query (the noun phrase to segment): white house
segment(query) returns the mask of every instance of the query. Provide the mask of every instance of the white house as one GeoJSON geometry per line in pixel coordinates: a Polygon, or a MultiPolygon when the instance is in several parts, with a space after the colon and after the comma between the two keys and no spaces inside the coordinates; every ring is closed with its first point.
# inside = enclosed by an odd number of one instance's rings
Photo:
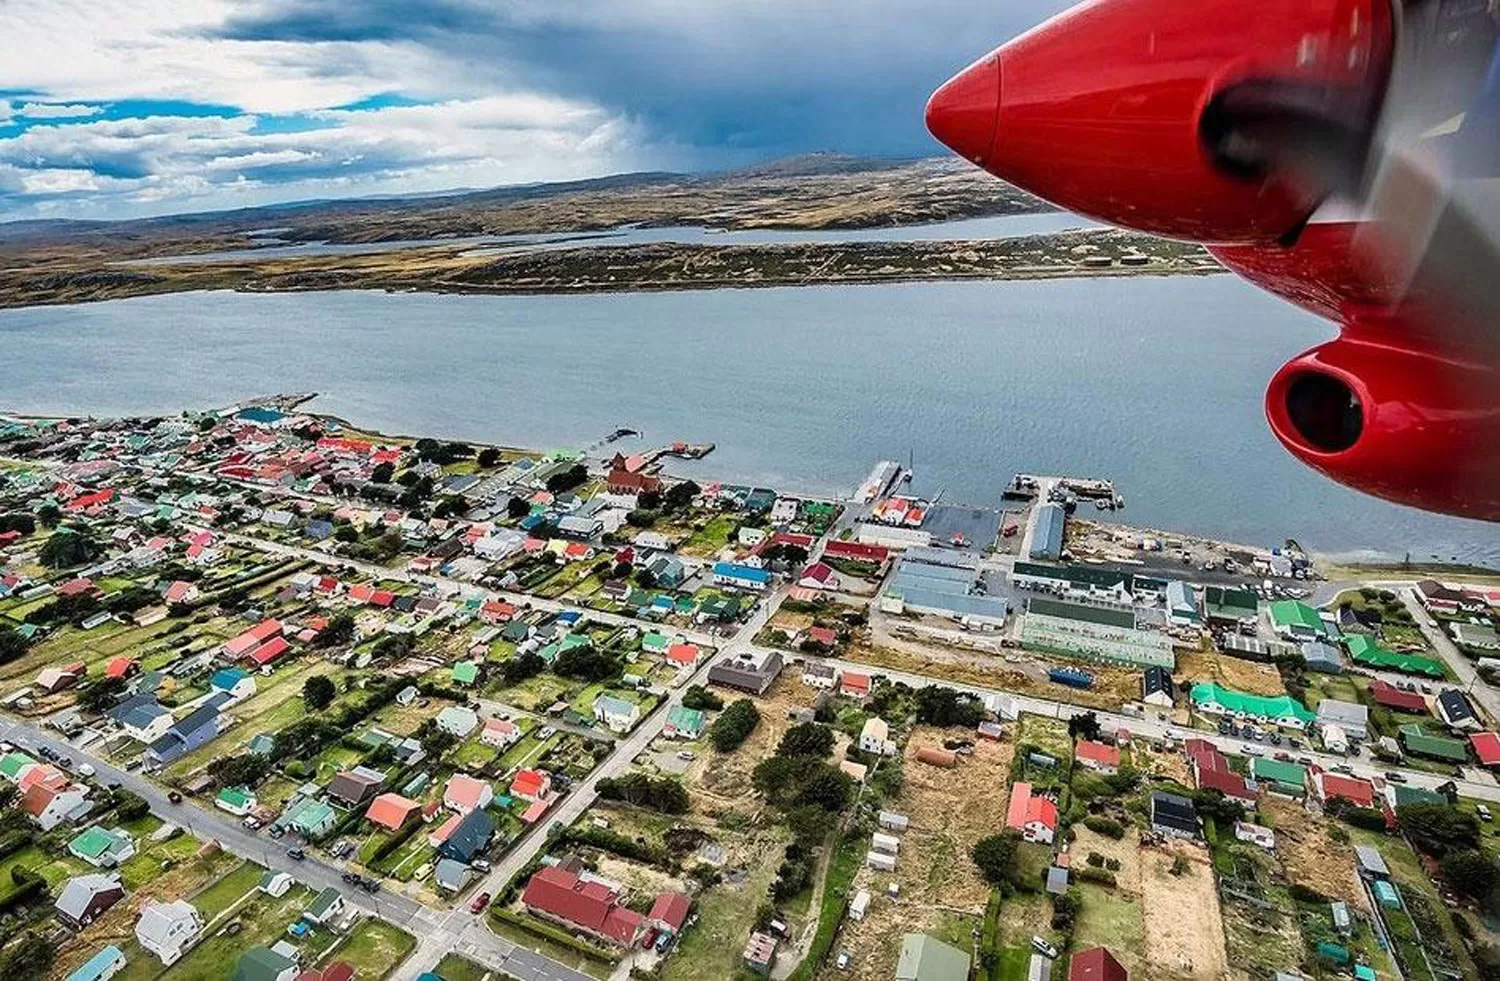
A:
{"type": "Polygon", "coordinates": [[[435,725],[439,728],[460,739],[467,737],[479,724],[479,719],[476,713],[469,709],[459,706],[447,706],[435,717],[435,725]]]}
{"type": "Polygon", "coordinates": [[[805,685],[822,690],[832,690],[838,686],[840,675],[839,669],[833,665],[819,662],[809,661],[804,664],[802,681],[805,685]]]}
{"type": "Polygon", "coordinates": [[[87,796],[86,788],[70,785],[56,791],[37,784],[28,790],[22,806],[43,831],[49,831],[62,824],[74,821],[87,814],[92,806],[87,796]]]}
{"type": "Polygon", "coordinates": [[[143,909],[135,927],[135,934],[141,946],[168,966],[175,963],[200,934],[204,925],[201,914],[190,904],[180,899],[165,903],[151,903],[143,909]]]}
{"type": "Polygon", "coordinates": [[[861,751],[877,755],[886,756],[895,755],[897,748],[895,743],[889,739],[889,727],[885,720],[878,717],[872,717],[867,719],[862,729],[859,739],[859,747],[861,751]]]}
{"type": "Polygon", "coordinates": [[[502,750],[509,747],[519,740],[521,735],[519,727],[514,723],[507,720],[493,718],[486,720],[480,738],[483,743],[502,750]]]}
{"type": "Polygon", "coordinates": [[[244,701],[256,693],[256,682],[251,674],[239,668],[226,668],[214,673],[209,681],[212,691],[227,694],[229,699],[220,706],[224,707],[244,701]]]}
{"type": "Polygon", "coordinates": [[[620,733],[628,732],[639,720],[640,714],[639,706],[632,702],[606,695],[600,695],[595,700],[593,709],[596,721],[602,722],[613,731],[620,733]]]}

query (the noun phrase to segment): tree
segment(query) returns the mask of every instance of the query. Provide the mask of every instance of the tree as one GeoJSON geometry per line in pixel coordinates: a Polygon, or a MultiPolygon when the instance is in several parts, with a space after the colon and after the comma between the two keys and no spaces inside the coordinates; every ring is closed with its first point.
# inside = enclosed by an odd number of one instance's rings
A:
{"type": "Polygon", "coordinates": [[[43,544],[38,553],[38,560],[45,566],[56,569],[69,568],[85,564],[97,556],[100,550],[98,545],[89,533],[71,528],[63,527],[56,530],[43,544]]]}
{"type": "Polygon", "coordinates": [[[1400,828],[1420,850],[1440,858],[1448,852],[1478,848],[1480,831],[1476,817],[1447,804],[1425,803],[1410,803],[1397,807],[1397,817],[1400,828]]]}
{"type": "Polygon", "coordinates": [[[1480,900],[1486,899],[1494,888],[1498,878],[1496,864],[1481,851],[1476,849],[1464,849],[1450,852],[1441,859],[1440,865],[1444,878],[1456,891],[1480,900]]]}
{"type": "Polygon", "coordinates": [[[939,727],[958,726],[972,729],[983,719],[983,706],[969,696],[946,687],[930,686],[919,689],[915,692],[917,721],[939,727]]]}
{"type": "Polygon", "coordinates": [[[701,710],[715,710],[722,709],[724,703],[720,697],[703,686],[695,684],[689,687],[684,694],[682,703],[686,708],[701,710]]]}
{"type": "Polygon", "coordinates": [[[477,459],[478,465],[483,468],[493,468],[500,460],[500,451],[494,447],[485,447],[478,452],[477,459]]]}
{"type": "Polygon", "coordinates": [[[651,528],[655,523],[658,516],[656,511],[648,508],[639,507],[630,511],[626,517],[627,523],[633,527],[640,528],[651,528]]]}
{"type": "Polygon", "coordinates": [[[29,646],[29,641],[16,629],[0,627],[0,664],[8,663],[21,657],[29,646]]]}
{"type": "Polygon", "coordinates": [[[325,676],[315,675],[306,680],[302,688],[302,695],[305,705],[317,711],[321,711],[331,704],[336,694],[336,689],[332,680],[325,676]]]}
{"type": "Polygon", "coordinates": [[[0,976],[9,981],[40,981],[50,976],[56,955],[56,946],[38,934],[27,933],[18,941],[10,945],[0,956],[0,976]]]}
{"type": "Polygon", "coordinates": [[[807,757],[826,758],[831,751],[834,743],[834,732],[829,728],[812,721],[796,725],[786,731],[777,747],[776,755],[788,757],[807,757]]]}
{"type": "Polygon", "coordinates": [[[584,483],[588,477],[587,467],[581,463],[577,463],[566,470],[554,474],[547,479],[546,489],[554,494],[568,491],[584,483]]]}
{"type": "Polygon", "coordinates": [[[319,633],[314,641],[315,646],[322,648],[337,646],[348,642],[355,638],[356,622],[354,616],[347,611],[341,611],[330,620],[324,630],[319,633]]]}
{"type": "Polygon", "coordinates": [[[43,526],[49,528],[55,528],[61,520],[61,511],[55,504],[47,503],[38,508],[36,512],[37,521],[43,526]]]}
{"type": "Polygon", "coordinates": [[[36,527],[36,520],[33,515],[22,512],[0,514],[0,534],[11,532],[18,532],[23,536],[34,534],[36,527]]]}
{"type": "Polygon", "coordinates": [[[1068,729],[1070,738],[1096,741],[1100,738],[1101,728],[1097,715],[1091,711],[1073,715],[1068,721],[1068,729]]]}
{"type": "Polygon", "coordinates": [[[531,510],[531,505],[525,498],[519,497],[511,497],[508,501],[506,507],[507,516],[512,520],[518,520],[528,516],[531,510]]]}
{"type": "Polygon", "coordinates": [[[689,505],[692,501],[701,491],[700,486],[691,480],[687,480],[667,488],[661,495],[661,505],[668,510],[676,510],[689,505]]]}
{"type": "Polygon", "coordinates": [[[270,773],[271,763],[270,758],[254,753],[245,753],[231,756],[218,758],[209,763],[207,769],[217,782],[224,786],[255,787],[270,773]]]}
{"type": "Polygon", "coordinates": [[[101,713],[113,706],[128,685],[125,679],[120,677],[104,677],[87,686],[79,695],[77,703],[85,712],[101,713]]]}
{"type": "Polygon", "coordinates": [[[371,481],[378,484],[389,484],[394,476],[395,468],[394,463],[387,461],[379,464],[371,471],[371,481]]]}
{"type": "Polygon", "coordinates": [[[1015,838],[1010,834],[996,834],[980,839],[971,848],[970,857],[984,879],[993,886],[998,887],[1003,886],[1008,880],[1015,849],[1015,838]]]}
{"type": "Polygon", "coordinates": [[[133,822],[145,817],[150,813],[150,805],[145,799],[128,790],[121,788],[112,792],[116,816],[122,822],[133,822]]]}
{"type": "Polygon", "coordinates": [[[539,674],[545,667],[545,662],[536,654],[531,652],[514,656],[502,663],[500,670],[502,678],[507,685],[513,685],[539,674]]]}
{"type": "Polygon", "coordinates": [[[590,645],[582,645],[562,651],[554,661],[553,670],[558,676],[575,678],[591,682],[597,682],[619,675],[622,666],[615,655],[595,649],[590,645]]]}
{"type": "Polygon", "coordinates": [[[751,779],[753,788],[774,805],[784,805],[793,799],[800,791],[803,778],[807,769],[806,761],[795,757],[778,755],[760,761],[753,769],[751,779]]]}
{"type": "Polygon", "coordinates": [[[597,787],[599,795],[607,799],[623,800],[629,803],[652,808],[670,814],[686,813],[690,806],[689,796],[680,782],[669,777],[655,778],[643,773],[636,772],[617,778],[604,778],[599,781],[597,787]]]}
{"type": "Polygon", "coordinates": [[[709,739],[719,752],[729,752],[741,745],[759,723],[760,715],[756,705],[748,699],[739,699],[731,704],[709,727],[709,739]]]}
{"type": "Polygon", "coordinates": [[[826,764],[820,764],[804,784],[796,799],[800,805],[815,805],[832,814],[844,809],[849,803],[853,790],[853,778],[841,770],[826,764]]]}
{"type": "Polygon", "coordinates": [[[636,570],[634,576],[634,580],[639,587],[646,590],[654,589],[658,583],[655,575],[650,569],[642,567],[636,570]]]}

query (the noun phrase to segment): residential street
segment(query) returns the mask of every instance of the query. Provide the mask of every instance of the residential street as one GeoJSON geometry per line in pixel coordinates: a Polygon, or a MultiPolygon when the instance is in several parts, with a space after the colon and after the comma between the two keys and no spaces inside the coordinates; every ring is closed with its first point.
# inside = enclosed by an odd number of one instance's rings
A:
{"type": "Polygon", "coordinates": [[[1459,680],[1459,686],[1494,720],[1500,723],[1500,695],[1479,676],[1475,663],[1465,656],[1442,628],[1433,619],[1420,602],[1413,588],[1400,589],[1399,595],[1426,639],[1459,680]]]}

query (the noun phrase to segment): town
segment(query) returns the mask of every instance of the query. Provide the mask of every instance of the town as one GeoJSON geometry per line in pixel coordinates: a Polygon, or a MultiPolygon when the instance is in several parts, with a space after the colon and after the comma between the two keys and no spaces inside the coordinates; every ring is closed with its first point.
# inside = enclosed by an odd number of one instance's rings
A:
{"type": "Polygon", "coordinates": [[[1115,523],[1122,500],[1108,481],[1017,474],[996,508],[919,498],[902,464],[882,461],[849,499],[782,495],[776,488],[674,477],[671,460],[709,451],[681,442],[627,455],[616,432],[587,447],[542,451],[375,433],[311,411],[299,395],[151,418],[0,418],[0,978],[237,981],[703,979],[1078,981],[1353,978],[1422,981],[1500,976],[1490,917],[1499,880],[1500,575],[1340,574],[1293,543],[1249,547],[1115,523]]]}

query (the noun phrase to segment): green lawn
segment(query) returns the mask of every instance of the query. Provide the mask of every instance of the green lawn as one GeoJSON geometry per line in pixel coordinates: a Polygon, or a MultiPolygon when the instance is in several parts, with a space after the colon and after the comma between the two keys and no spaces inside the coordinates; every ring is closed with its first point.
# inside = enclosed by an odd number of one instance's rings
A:
{"type": "Polygon", "coordinates": [[[1128,965],[1139,963],[1143,947],[1143,919],[1139,903],[1130,900],[1114,890],[1095,884],[1085,883],[1076,887],[1082,904],[1075,922],[1072,947],[1077,950],[1103,945],[1108,947],[1128,965]]]}
{"type": "Polygon", "coordinates": [[[264,871],[262,867],[249,862],[243,862],[231,872],[192,898],[192,903],[202,914],[206,922],[211,922],[237,901],[257,886],[264,871]]]}
{"type": "Polygon", "coordinates": [[[487,977],[495,977],[496,973],[457,954],[449,953],[439,962],[435,973],[445,981],[483,981],[487,977]]]}
{"type": "Polygon", "coordinates": [[[416,939],[410,934],[393,925],[374,918],[366,918],[354,929],[333,956],[355,968],[356,978],[373,980],[386,977],[400,965],[416,946],[416,939]]]}

